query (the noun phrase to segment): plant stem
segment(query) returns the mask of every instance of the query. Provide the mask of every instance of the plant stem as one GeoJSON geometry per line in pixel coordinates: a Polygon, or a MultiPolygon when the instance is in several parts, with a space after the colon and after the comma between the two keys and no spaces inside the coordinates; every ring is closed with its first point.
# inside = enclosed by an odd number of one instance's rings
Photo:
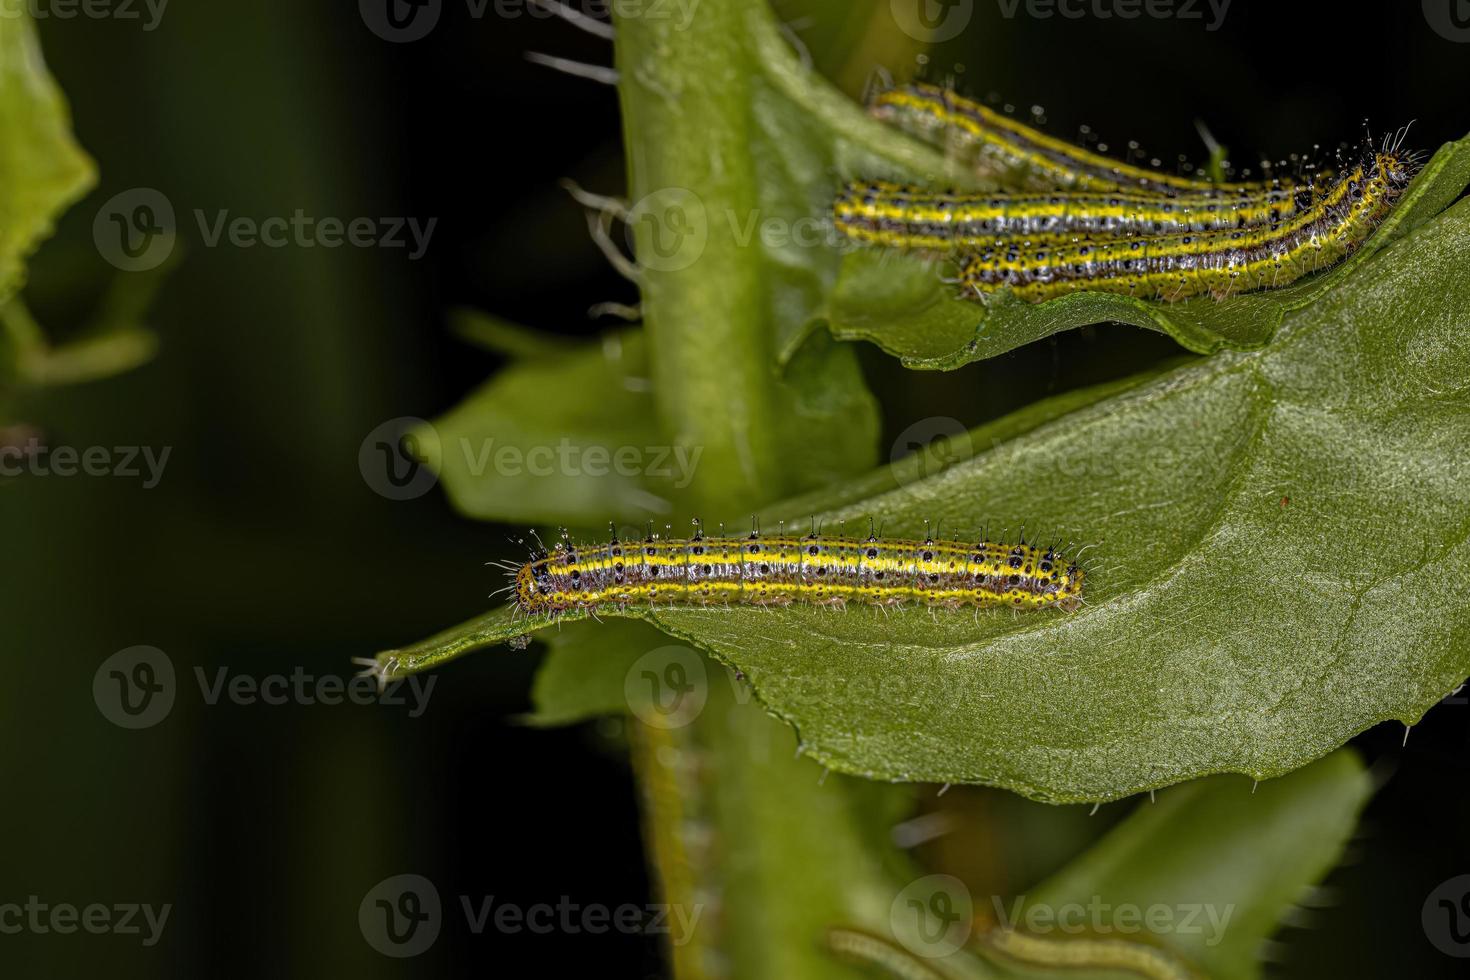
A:
{"type": "Polygon", "coordinates": [[[779,496],[783,490],[774,434],[774,334],[763,313],[766,308],[760,250],[736,235],[759,211],[756,169],[750,154],[753,68],[745,45],[751,16],[770,17],[763,0],[704,0],[687,20],[649,15],[617,17],[617,60],[633,204],[631,216],[661,425],[674,443],[703,450],[691,504],[714,509],[745,507],[779,496]]]}

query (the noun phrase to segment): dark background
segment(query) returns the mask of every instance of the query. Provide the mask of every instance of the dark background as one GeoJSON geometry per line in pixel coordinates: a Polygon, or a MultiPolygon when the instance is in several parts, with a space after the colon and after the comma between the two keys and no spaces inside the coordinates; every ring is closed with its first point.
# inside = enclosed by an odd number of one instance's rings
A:
{"type": "MultiPolygon", "coordinates": [[[[662,951],[647,937],[470,934],[455,915],[429,954],[399,962],[370,950],[357,929],[357,903],[384,876],[413,871],[431,877],[448,903],[461,893],[518,902],[649,902],[632,784],[612,724],[543,732],[516,725],[541,650],[487,652],[442,669],[422,717],[392,707],[205,703],[192,672],[350,674],[349,658],[418,638],[483,610],[499,577],[481,563],[514,553],[503,529],[458,518],[438,492],[400,503],[375,495],[357,470],[358,445],[383,420],[443,412],[496,369],[496,359],[452,339],[445,313],[465,305],[560,334],[591,334],[590,304],[636,298],[588,240],[580,211],[555,184],[563,175],[612,195],[624,189],[615,91],[526,63],[528,49],[610,65],[611,45],[547,18],[470,17],[462,0],[448,0],[438,29],[415,44],[388,44],[367,30],[352,2],[176,3],[150,33],[136,21],[52,18],[39,24],[47,60],[72,104],[78,138],[100,164],[100,186],[67,214],[32,266],[32,308],[59,337],[80,320],[111,272],[92,244],[92,221],[103,201],[131,187],[159,188],[179,212],[183,257],[152,309],[162,348],[154,363],[113,380],[34,394],[20,408],[55,444],[173,447],[163,482],[151,491],[126,478],[25,477],[0,483],[0,536],[5,554],[0,635],[7,675],[0,687],[0,901],[173,903],[162,941],[149,950],[127,936],[0,936],[4,976],[477,976],[594,969],[611,976],[658,976],[662,951]],[[191,216],[195,208],[261,218],[277,215],[438,217],[428,256],[410,263],[402,250],[206,247],[191,216]],[[114,728],[92,702],[92,676],[107,655],[138,643],[167,651],[181,684],[169,718],[142,732],[114,728]]],[[[1353,140],[1417,119],[1410,144],[1431,149],[1470,130],[1470,47],[1435,33],[1418,4],[1384,3],[1374,12],[1235,0],[1217,32],[1197,20],[1006,19],[995,2],[977,2],[970,30],[932,54],[928,77],[960,76],[963,91],[1046,108],[1049,130],[1069,137],[1085,122],[1115,145],[1133,138],[1162,158],[1201,157],[1196,118],[1244,159],[1353,140]]],[[[1402,726],[1381,725],[1356,741],[1387,784],[1371,805],[1350,862],[1330,878],[1336,906],[1281,934],[1282,976],[1453,976],[1457,963],[1433,950],[1418,924],[1422,900],[1439,881],[1470,870],[1466,702],[1434,710],[1401,749],[1402,726]]],[[[1104,326],[1064,335],[950,375],[908,374],[872,350],[863,361],[886,410],[887,438],[931,414],[977,423],[1045,393],[1123,374],[1177,351],[1165,337],[1104,326]]],[[[886,0],[779,3],[825,71],[856,92],[895,32],[886,0]]],[[[982,807],[998,793],[956,790],[945,799],[982,807]]]]}

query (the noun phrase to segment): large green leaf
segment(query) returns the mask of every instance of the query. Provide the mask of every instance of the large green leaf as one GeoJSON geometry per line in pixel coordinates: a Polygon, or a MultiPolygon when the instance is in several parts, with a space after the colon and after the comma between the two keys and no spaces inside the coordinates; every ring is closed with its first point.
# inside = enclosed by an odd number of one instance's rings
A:
{"type": "MultiPolygon", "coordinates": [[[[1288,776],[1252,787],[1245,779],[1220,776],[1163,791],[1155,803],[1141,803],[1127,819],[1067,867],[1026,894],[1005,903],[1008,919],[1022,922],[1032,908],[1055,913],[1066,906],[1073,925],[1079,917],[1100,935],[1122,938],[1146,935],[1179,954],[1213,980],[1244,980],[1260,975],[1260,945],[1275,932],[1283,915],[1338,862],[1373,787],[1361,763],[1351,751],[1342,751],[1288,776]],[[1148,915],[1155,914],[1159,928],[1147,929],[1148,915]]],[[[1065,939],[1054,918],[1050,935],[1065,939]]]]}
{"type": "MultiPolygon", "coordinates": [[[[923,610],[687,609],[638,613],[745,671],[766,707],[798,727],[807,750],[833,768],[879,778],[992,783],[1049,800],[1109,799],[1216,771],[1277,776],[1318,757],[1379,720],[1412,722],[1469,673],[1470,489],[1462,454],[1470,435],[1470,347],[1462,326],[1470,317],[1470,202],[1463,202],[1380,255],[1312,306],[1289,316],[1269,349],[1217,355],[1017,435],[939,473],[908,481],[874,478],[884,489],[861,501],[842,490],[810,496],[785,517],[881,517],[892,534],[922,532],[924,518],[972,534],[981,522],[1088,543],[1088,607],[1080,612],[945,614],[923,610]]],[[[429,643],[412,659],[390,654],[400,670],[502,635],[503,625],[455,646],[429,643]]]]}
{"type": "Polygon", "coordinates": [[[0,302],[5,302],[20,286],[24,277],[24,259],[51,230],[55,215],[91,187],[95,177],[92,163],[74,142],[66,102],[47,70],[33,26],[20,0],[0,0],[0,302]]]}
{"type": "Polygon", "coordinates": [[[1285,324],[1273,347],[1258,353],[1223,354],[1032,432],[943,472],[827,516],[879,514],[894,531],[919,531],[924,517],[958,528],[1029,524],[1047,534],[1090,544],[1089,607],[1078,614],[937,616],[918,610],[886,618],[868,611],[831,615],[805,608],[780,612],[660,611],[656,622],[707,646],[745,670],[768,705],[798,726],[819,757],[838,768],[890,778],[993,782],[1054,799],[1108,798],[1218,770],[1270,776],[1291,770],[1381,719],[1412,721],[1470,672],[1467,530],[1470,504],[1462,447],[1470,436],[1470,350],[1462,326],[1470,312],[1470,203],[1461,203],[1285,324]]]}

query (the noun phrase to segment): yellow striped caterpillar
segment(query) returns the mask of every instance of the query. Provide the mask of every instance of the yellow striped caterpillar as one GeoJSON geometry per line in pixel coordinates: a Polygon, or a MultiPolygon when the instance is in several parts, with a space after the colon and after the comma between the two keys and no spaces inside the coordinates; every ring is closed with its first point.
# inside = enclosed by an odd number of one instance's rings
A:
{"type": "Polygon", "coordinates": [[[877,968],[896,980],[948,980],[949,974],[921,959],[897,943],[861,929],[845,927],[829,927],[826,936],[827,947],[837,956],[847,961],[877,968]]]}
{"type": "Polygon", "coordinates": [[[1396,148],[1373,154],[1341,175],[1319,201],[1287,221],[1260,227],[1146,238],[1083,237],[1058,245],[1003,238],[973,253],[964,263],[959,280],[966,293],[976,299],[1003,288],[1026,301],[1040,301],[1081,289],[1118,293],[1146,299],[1176,300],[1201,295],[1223,298],[1239,292],[1283,286],[1336,262],[1357,248],[1385,218],[1411,179],[1415,160],[1397,155],[1396,148]]]}
{"type": "Polygon", "coordinates": [[[1084,571],[1053,549],[1025,544],[943,542],[813,534],[738,537],[706,536],[696,521],[694,537],[683,539],[650,535],[642,541],[620,541],[614,533],[608,542],[576,546],[565,534],[555,549],[516,568],[512,587],[518,607],[525,613],[550,613],[615,606],[672,604],[785,606],[795,602],[842,608],[848,601],[884,607],[914,603],[942,609],[997,606],[1025,609],[1054,607],[1070,611],[1080,606],[1084,571]]]}
{"type": "Polygon", "coordinates": [[[848,181],[833,205],[835,226],[849,238],[868,245],[940,253],[991,244],[999,237],[1023,239],[1035,243],[1073,240],[1079,236],[1126,237],[1226,230],[1277,223],[1308,211],[1329,186],[1328,177],[1319,175],[1315,182],[1233,194],[1214,192],[1181,192],[1165,196],[1140,192],[1053,192],[1049,194],[964,193],[940,192],[883,181],[848,181]]]}
{"type": "Polygon", "coordinates": [[[1113,159],[1046,134],[937,85],[917,83],[880,92],[869,107],[870,115],[954,152],[980,175],[1006,186],[1038,191],[1069,190],[1108,192],[1126,190],[1160,193],[1252,194],[1275,187],[1277,182],[1219,183],[1200,178],[1170,174],[1113,159]]]}
{"type": "Polygon", "coordinates": [[[864,244],[938,254],[956,254],[962,264],[959,279],[964,296],[978,300],[1002,289],[1032,303],[1086,289],[1170,301],[1205,295],[1219,299],[1242,292],[1283,286],[1339,261],[1363,243],[1390,212],[1417,168],[1418,157],[1399,153],[1404,131],[1339,175],[1326,170],[1303,182],[1218,183],[1141,168],[1055,139],[938,86],[914,84],[878,94],[871,113],[934,142],[958,147],[982,175],[1046,193],[943,194],[880,181],[850,182],[834,202],[834,224],[848,237],[864,244]]]}
{"type": "Polygon", "coordinates": [[[1158,945],[1127,939],[1084,935],[1056,938],[1024,932],[1014,929],[996,927],[978,933],[982,945],[1013,962],[1032,967],[1084,969],[1096,971],[1122,971],[1152,980],[1199,980],[1200,975],[1178,955],[1158,945]]]}

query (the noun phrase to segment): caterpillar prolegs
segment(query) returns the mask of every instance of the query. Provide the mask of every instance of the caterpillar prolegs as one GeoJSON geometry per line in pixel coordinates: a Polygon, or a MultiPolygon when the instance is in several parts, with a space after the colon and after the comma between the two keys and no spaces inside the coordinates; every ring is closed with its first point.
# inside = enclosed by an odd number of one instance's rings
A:
{"type": "Polygon", "coordinates": [[[516,570],[513,587],[518,607],[526,613],[552,613],[609,606],[677,604],[783,606],[798,602],[840,608],[851,602],[880,606],[915,604],[944,609],[997,606],[1025,609],[1056,608],[1070,611],[1080,606],[1084,572],[1054,548],[1018,543],[942,541],[812,535],[706,536],[699,530],[688,539],[652,536],[640,541],[611,540],[593,545],[575,545],[565,538],[550,553],[527,562],[516,570]]]}

